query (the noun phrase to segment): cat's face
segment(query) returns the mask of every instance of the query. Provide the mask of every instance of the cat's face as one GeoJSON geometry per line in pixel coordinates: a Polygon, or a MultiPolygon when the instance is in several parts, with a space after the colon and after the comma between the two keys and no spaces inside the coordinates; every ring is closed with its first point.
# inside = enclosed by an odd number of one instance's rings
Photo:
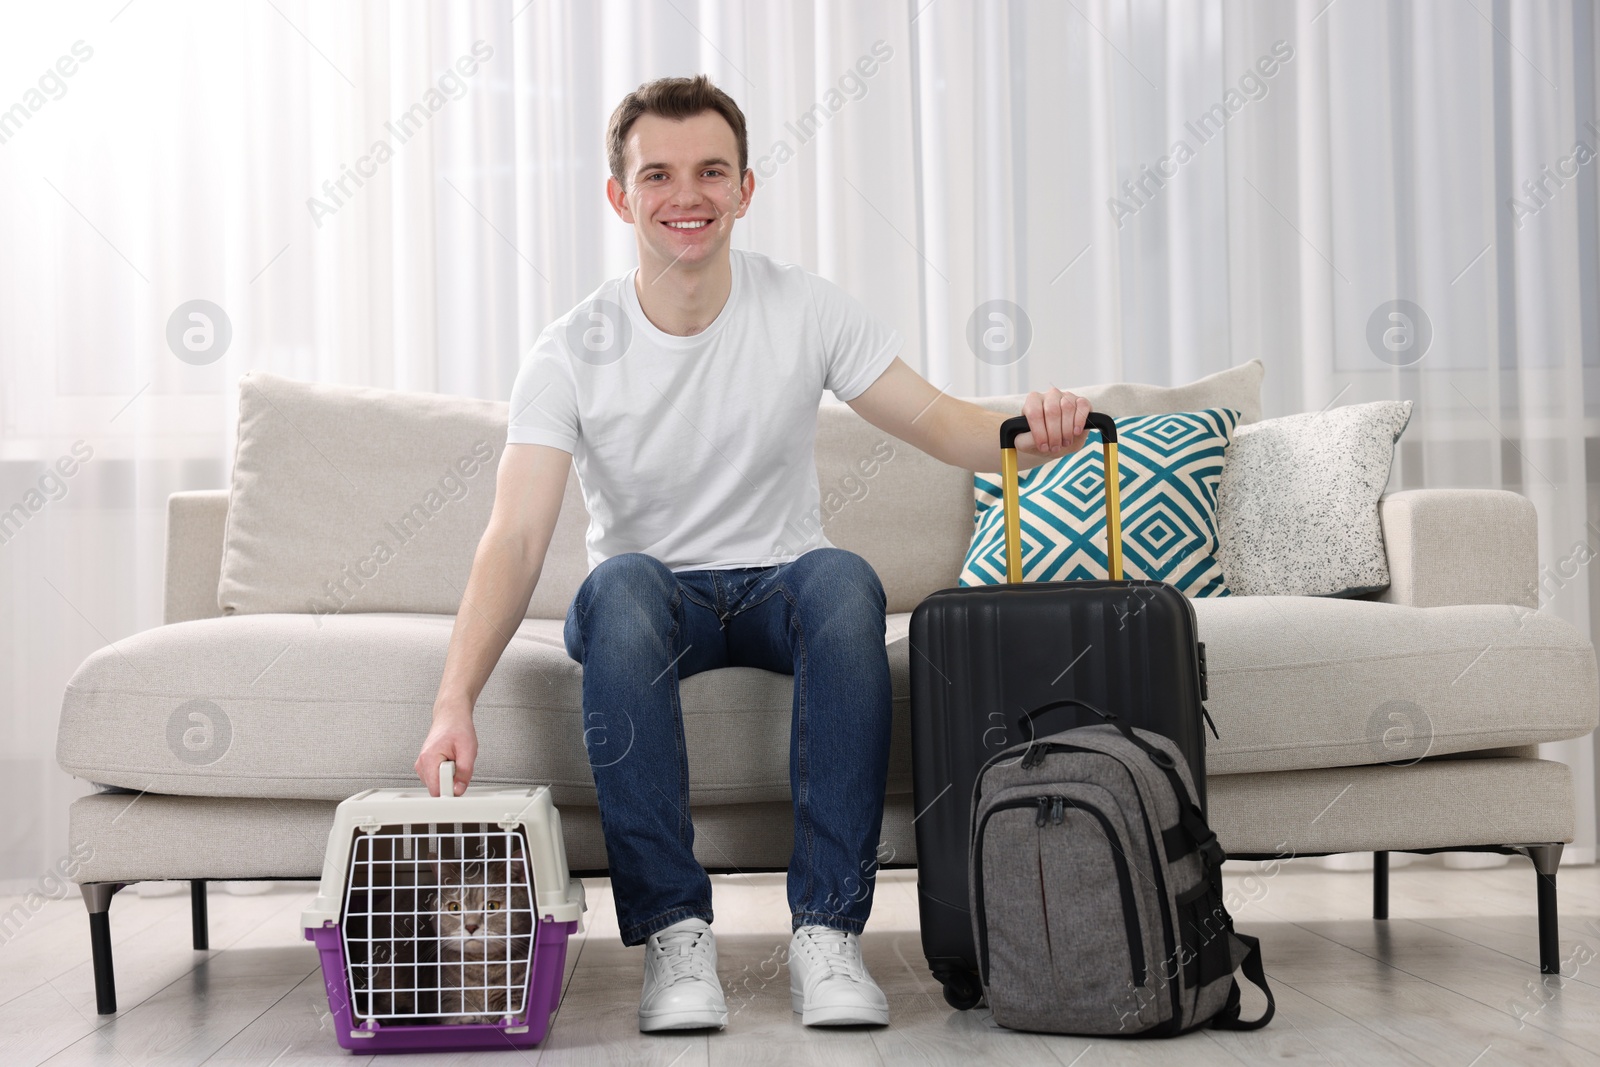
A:
{"type": "MultiPolygon", "coordinates": [[[[490,859],[464,862],[443,861],[438,867],[439,883],[435,909],[435,928],[441,940],[441,951],[464,958],[505,960],[512,938],[525,937],[533,928],[529,892],[521,880],[525,876],[520,863],[490,859]]],[[[519,951],[525,951],[525,946],[516,946],[519,951]]]]}

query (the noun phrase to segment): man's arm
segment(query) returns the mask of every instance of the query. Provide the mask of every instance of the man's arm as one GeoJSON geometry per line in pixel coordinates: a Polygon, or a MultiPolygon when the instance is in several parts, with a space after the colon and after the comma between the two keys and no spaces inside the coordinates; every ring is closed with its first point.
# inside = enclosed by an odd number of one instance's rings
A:
{"type": "Polygon", "coordinates": [[[433,712],[433,724],[413,768],[433,796],[439,793],[439,764],[446,759],[456,762],[456,793],[464,792],[473,772],[477,745],[472,719],[474,705],[510,639],[524,617],[544,562],[562,503],[571,461],[569,452],[541,445],[508,444],[499,464],[493,511],[476,551],[467,586],[457,615],[433,712]]]}
{"type": "MultiPolygon", "coordinates": [[[[940,392],[898,357],[862,394],[847,402],[854,411],[876,427],[949,464],[972,471],[989,472],[1000,470],[999,427],[1008,417],[940,392]]],[[[1030,432],[1017,436],[1018,468],[1025,469],[1077,450],[1085,441],[1085,421],[1092,408],[1088,400],[1053,387],[1044,393],[1030,391],[1020,413],[1028,417],[1030,432]]]]}

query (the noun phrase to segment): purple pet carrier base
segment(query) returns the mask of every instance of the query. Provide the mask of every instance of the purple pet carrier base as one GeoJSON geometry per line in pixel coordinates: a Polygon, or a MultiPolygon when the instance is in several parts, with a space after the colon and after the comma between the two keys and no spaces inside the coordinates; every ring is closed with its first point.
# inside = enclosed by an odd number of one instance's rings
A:
{"type": "Polygon", "coordinates": [[[508,1024],[488,1023],[418,1025],[396,1024],[384,1025],[374,1020],[358,1026],[352,1017],[341,930],[336,923],[305,931],[318,950],[338,1044],[352,1052],[375,1053],[418,1051],[458,1051],[533,1047],[547,1035],[550,1019],[559,1003],[568,938],[577,930],[577,922],[556,922],[547,918],[537,925],[525,1012],[508,1024]]]}

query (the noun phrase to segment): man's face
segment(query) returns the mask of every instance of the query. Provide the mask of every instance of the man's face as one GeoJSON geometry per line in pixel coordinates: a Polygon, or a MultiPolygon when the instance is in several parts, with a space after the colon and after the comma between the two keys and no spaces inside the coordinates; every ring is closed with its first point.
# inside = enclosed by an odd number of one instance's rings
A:
{"type": "Polygon", "coordinates": [[[733,220],[744,214],[754,189],[754,172],[746,170],[741,184],[738,174],[738,146],[732,129],[719,113],[709,110],[680,121],[647,114],[634,121],[625,143],[626,191],[612,177],[607,184],[608,197],[621,218],[635,226],[642,267],[651,267],[649,281],[673,265],[690,270],[727,255],[733,220]]]}

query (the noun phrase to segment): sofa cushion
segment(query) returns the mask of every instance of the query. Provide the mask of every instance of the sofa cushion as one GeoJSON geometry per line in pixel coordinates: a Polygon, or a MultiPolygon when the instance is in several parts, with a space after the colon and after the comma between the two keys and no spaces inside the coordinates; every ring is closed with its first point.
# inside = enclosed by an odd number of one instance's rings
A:
{"type": "MultiPolygon", "coordinates": [[[[454,619],[438,615],[377,613],[325,616],[253,615],[190,621],[151,629],[99,650],[85,660],[66,687],[58,735],[57,762],[70,773],[103,784],[180,795],[339,799],[368,786],[405,786],[426,729],[454,619]]],[[[1210,665],[1210,709],[1222,737],[1209,743],[1208,770],[1213,775],[1387,762],[1580,737],[1595,726],[1597,681],[1594,650],[1571,625],[1551,614],[1499,606],[1416,608],[1372,602],[1315,598],[1234,597],[1193,600],[1210,665]]],[[[479,781],[488,784],[551,783],[558,803],[595,804],[581,733],[579,667],[565,655],[558,622],[528,619],[513,637],[478,701],[479,781]]],[[[792,678],[746,667],[704,672],[681,683],[694,804],[781,802],[789,797],[787,758],[792,678]]],[[[908,619],[898,613],[888,618],[888,648],[895,704],[888,793],[896,797],[910,792],[908,619]]]]}
{"type": "MultiPolygon", "coordinates": [[[[281,614],[222,617],[168,625],[134,635],[89,656],[67,684],[57,742],[57,762],[71,774],[105,785],[179,795],[341,799],[363,788],[414,784],[412,765],[428,728],[454,618],[429,614],[365,613],[321,617],[281,614]]],[[[489,785],[550,783],[557,804],[597,803],[582,738],[581,667],[566,654],[559,621],[527,619],[513,636],[478,700],[475,718],[481,750],[473,781],[489,785]]],[[[751,667],[702,672],[680,683],[694,804],[787,801],[792,677],[751,667]]],[[[895,704],[889,794],[910,794],[907,616],[891,616],[886,629],[895,704]]]]}
{"type": "MultiPolygon", "coordinates": [[[[240,378],[238,433],[217,598],[223,614],[413,612],[454,614],[466,584],[476,546],[492,511],[497,463],[504,446],[508,404],[459,397],[309,383],[253,371],[240,378]]],[[[576,476],[570,473],[562,512],[528,616],[561,617],[587,570],[583,546],[587,517],[576,476]]]]}
{"type": "Polygon", "coordinates": [[[971,527],[971,473],[948,465],[874,427],[843,403],[831,402],[820,405],[816,447],[823,532],[833,545],[858,553],[874,568],[884,589],[889,613],[909,612],[928,594],[955,584],[971,527]]]}
{"type": "Polygon", "coordinates": [[[1211,712],[1221,740],[1208,738],[1208,773],[1215,775],[1414,761],[1426,757],[1581,737],[1595,727],[1600,698],[1594,647],[1572,625],[1552,613],[1499,604],[1426,608],[1330,598],[1250,596],[1192,600],[1201,640],[1206,643],[1211,712]]]}

